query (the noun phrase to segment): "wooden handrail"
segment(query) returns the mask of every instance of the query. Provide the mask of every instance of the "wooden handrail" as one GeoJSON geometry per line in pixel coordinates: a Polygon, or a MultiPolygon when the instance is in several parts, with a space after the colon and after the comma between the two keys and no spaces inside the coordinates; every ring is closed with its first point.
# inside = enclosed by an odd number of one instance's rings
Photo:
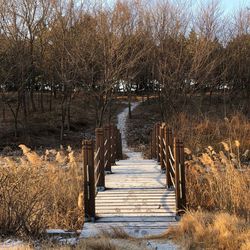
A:
{"type": "Polygon", "coordinates": [[[176,138],[174,138],[173,134],[172,129],[168,127],[165,123],[156,123],[153,128],[151,135],[151,157],[156,159],[160,164],[162,171],[166,170],[166,188],[175,188],[176,198],[176,205],[177,213],[180,214],[185,210],[186,204],[186,195],[185,176],[184,155],[184,151],[183,142],[176,138]]]}
{"type": "Polygon", "coordinates": [[[95,221],[95,197],[98,192],[105,190],[105,173],[111,173],[111,164],[115,162],[115,160],[122,159],[122,147],[121,134],[119,130],[111,124],[105,126],[102,128],[96,128],[95,133],[96,137],[95,144],[93,140],[84,140],[82,145],[83,167],[83,174],[84,180],[83,189],[83,196],[85,219],[87,221],[95,221]]]}

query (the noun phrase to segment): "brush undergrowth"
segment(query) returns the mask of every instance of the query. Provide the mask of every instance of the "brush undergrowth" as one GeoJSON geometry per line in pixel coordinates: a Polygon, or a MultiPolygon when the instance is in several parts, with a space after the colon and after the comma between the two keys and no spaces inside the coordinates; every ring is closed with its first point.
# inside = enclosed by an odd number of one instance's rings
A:
{"type": "Polygon", "coordinates": [[[41,156],[31,150],[24,145],[19,145],[23,152],[24,156],[12,158],[8,157],[1,157],[0,162],[0,235],[6,235],[37,236],[48,228],[80,229],[83,224],[83,216],[82,207],[78,207],[78,198],[82,191],[82,186],[83,180],[81,167],[77,163],[74,153],[71,149],[58,151],[54,150],[46,150],[45,154],[41,156]]]}
{"type": "MultiPolygon", "coordinates": [[[[243,154],[250,149],[250,123],[249,118],[242,113],[239,112],[231,114],[228,118],[221,118],[224,116],[214,115],[206,115],[196,114],[194,115],[186,112],[182,112],[177,115],[172,117],[167,123],[174,128],[176,135],[181,137],[184,142],[186,147],[190,148],[195,154],[202,153],[203,149],[209,145],[213,147],[217,150],[221,150],[222,148],[220,144],[221,141],[226,141],[233,149],[237,148],[233,145],[233,141],[237,140],[241,142],[240,153],[243,154]]],[[[247,158],[250,160],[250,153],[247,158]]]]}
{"type": "Polygon", "coordinates": [[[186,149],[189,159],[186,163],[186,184],[188,207],[194,209],[200,208],[212,211],[223,211],[243,217],[249,221],[250,217],[250,194],[249,190],[250,184],[250,171],[249,167],[241,162],[240,158],[239,149],[240,145],[239,141],[235,141],[236,152],[234,153],[232,148],[226,142],[222,142],[224,149],[217,153],[210,145],[205,152],[197,156],[192,154],[190,150],[186,149]]]}
{"type": "Polygon", "coordinates": [[[181,249],[192,249],[196,250],[201,249],[236,250],[234,249],[245,250],[250,249],[250,228],[246,221],[238,218],[237,216],[226,213],[212,213],[197,211],[199,212],[189,212],[184,215],[182,219],[178,225],[169,229],[161,238],[168,238],[181,245],[181,249]]]}

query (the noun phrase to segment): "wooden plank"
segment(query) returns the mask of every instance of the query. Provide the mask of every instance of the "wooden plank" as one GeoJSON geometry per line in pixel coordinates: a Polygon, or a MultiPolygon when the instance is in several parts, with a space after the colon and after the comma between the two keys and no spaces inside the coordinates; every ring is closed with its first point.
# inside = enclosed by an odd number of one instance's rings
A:
{"type": "Polygon", "coordinates": [[[125,205],[121,204],[123,203],[100,203],[96,205],[97,209],[101,209],[107,207],[113,208],[128,207],[149,207],[154,206],[158,209],[159,207],[163,207],[174,208],[176,207],[174,202],[166,204],[158,203],[138,203],[134,205],[132,203],[125,205]]]}
{"type": "MultiPolygon", "coordinates": [[[[151,228],[155,228],[159,227],[161,228],[165,228],[168,226],[177,225],[177,222],[157,222],[116,222],[115,225],[117,227],[136,227],[151,228]]],[[[93,227],[93,226],[98,228],[101,229],[101,228],[105,229],[108,227],[114,227],[113,223],[112,222],[108,223],[102,223],[98,222],[94,225],[90,223],[86,223],[86,228],[89,227],[93,227]]]]}
{"type": "Polygon", "coordinates": [[[106,207],[108,208],[104,208],[98,209],[97,213],[108,213],[110,212],[119,214],[126,213],[151,213],[149,214],[156,213],[162,213],[169,212],[174,213],[175,211],[175,209],[168,207],[170,208],[165,207],[161,207],[157,208],[157,207],[152,208],[142,207],[120,207],[114,208],[106,207]]]}
{"type": "Polygon", "coordinates": [[[133,190],[122,191],[122,190],[118,192],[107,191],[105,192],[99,192],[98,195],[99,196],[121,195],[127,194],[132,195],[149,195],[147,194],[154,195],[166,195],[173,196],[176,194],[173,192],[168,192],[160,190],[151,190],[143,191],[137,190],[131,191],[133,190]]]}
{"type": "Polygon", "coordinates": [[[158,199],[151,199],[143,200],[139,200],[136,202],[137,201],[133,199],[127,200],[128,199],[111,200],[107,200],[108,199],[99,201],[96,202],[97,206],[99,204],[103,205],[104,204],[113,204],[111,203],[118,204],[126,204],[124,203],[130,204],[128,203],[135,204],[149,204],[151,203],[156,204],[154,203],[161,204],[175,204],[175,200],[174,199],[170,200],[162,201],[158,199]]]}
{"type": "Polygon", "coordinates": [[[160,198],[173,198],[174,200],[175,196],[171,194],[160,194],[154,193],[156,194],[151,193],[145,194],[147,193],[143,194],[136,194],[130,193],[132,194],[116,194],[118,195],[110,194],[97,196],[97,200],[100,199],[109,197],[112,198],[112,197],[119,198],[131,197],[138,198],[147,198],[145,197],[153,198],[151,197],[160,198]]]}
{"type": "MultiPolygon", "coordinates": [[[[137,213],[131,212],[133,213],[126,212],[128,213],[123,213],[122,216],[129,216],[133,217],[144,216],[167,216],[165,217],[170,216],[175,216],[176,214],[176,212],[170,212],[166,213],[168,212],[156,213],[157,212],[153,213],[137,213]]],[[[121,214],[113,213],[108,213],[104,212],[106,213],[97,213],[97,216],[100,217],[108,217],[112,216],[113,217],[117,216],[121,216],[121,214]]]]}
{"type": "Polygon", "coordinates": [[[122,204],[129,203],[134,204],[132,203],[136,202],[136,204],[145,203],[143,204],[154,203],[167,204],[171,203],[175,204],[175,199],[169,199],[165,200],[157,199],[135,199],[117,199],[109,200],[105,199],[107,200],[98,200],[97,199],[96,204],[102,204],[115,203],[122,204]]]}
{"type": "Polygon", "coordinates": [[[122,190],[115,192],[114,193],[111,189],[111,191],[100,192],[99,191],[98,196],[113,195],[128,194],[138,194],[136,195],[145,194],[155,194],[166,195],[173,196],[176,194],[172,192],[168,192],[160,190],[155,190],[151,189],[149,190],[144,191],[138,190],[129,190],[125,191],[127,190],[122,191],[122,190]]]}
{"type": "Polygon", "coordinates": [[[86,223],[81,235],[80,238],[94,237],[99,235],[103,232],[112,232],[113,228],[119,228],[124,231],[128,234],[133,236],[136,237],[144,237],[150,235],[158,235],[163,233],[171,226],[175,226],[175,224],[165,222],[152,225],[152,223],[121,223],[117,223],[111,222],[113,223],[86,223]]]}
{"type": "Polygon", "coordinates": [[[173,216],[141,216],[137,217],[133,216],[125,216],[127,217],[121,216],[110,217],[106,216],[108,217],[102,217],[97,219],[96,223],[104,223],[121,222],[165,222],[163,223],[170,222],[176,222],[176,218],[173,216]]]}
{"type": "Polygon", "coordinates": [[[107,207],[142,207],[149,208],[170,207],[175,207],[175,203],[170,203],[164,204],[155,202],[150,204],[148,203],[138,203],[134,204],[132,203],[128,204],[120,203],[102,203],[96,204],[96,207],[102,209],[106,208],[107,207]]]}

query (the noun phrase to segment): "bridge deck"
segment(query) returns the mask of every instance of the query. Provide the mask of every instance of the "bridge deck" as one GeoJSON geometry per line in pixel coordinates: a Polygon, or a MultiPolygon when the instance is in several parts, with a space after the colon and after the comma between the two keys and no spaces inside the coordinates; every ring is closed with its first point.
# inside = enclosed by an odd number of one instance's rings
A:
{"type": "Polygon", "coordinates": [[[98,192],[96,199],[96,211],[97,219],[95,223],[85,223],[82,233],[83,237],[97,236],[101,230],[109,230],[113,227],[117,227],[121,228],[131,235],[141,237],[139,236],[159,234],[165,231],[169,225],[175,224],[176,207],[175,204],[175,192],[173,191],[166,190],[165,186],[166,180],[165,174],[161,174],[160,167],[155,160],[133,160],[129,159],[116,162],[117,165],[112,167],[113,174],[106,175],[105,179],[107,188],[105,192],[98,192]]]}

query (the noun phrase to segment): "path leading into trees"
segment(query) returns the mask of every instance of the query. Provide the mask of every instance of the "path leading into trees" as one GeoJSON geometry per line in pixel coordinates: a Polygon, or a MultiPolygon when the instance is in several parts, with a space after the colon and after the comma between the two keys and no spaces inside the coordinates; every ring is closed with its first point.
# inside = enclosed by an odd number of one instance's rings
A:
{"type": "MultiPolygon", "coordinates": [[[[128,107],[118,115],[118,127],[121,131],[122,137],[123,152],[129,157],[125,160],[117,161],[115,166],[111,166],[113,174],[105,175],[106,189],[104,192],[98,192],[96,199],[96,212],[97,220],[93,223],[89,222],[85,224],[82,233],[82,237],[89,237],[99,235],[101,231],[111,230],[113,228],[121,228],[129,234],[136,237],[140,237],[148,235],[157,235],[163,233],[169,226],[176,223],[175,217],[176,213],[175,198],[175,192],[167,190],[165,186],[165,174],[161,173],[160,167],[156,161],[143,159],[142,154],[128,147],[126,137],[126,121],[128,114],[128,107]]],[[[132,110],[137,107],[140,103],[132,103],[132,110]]]]}

